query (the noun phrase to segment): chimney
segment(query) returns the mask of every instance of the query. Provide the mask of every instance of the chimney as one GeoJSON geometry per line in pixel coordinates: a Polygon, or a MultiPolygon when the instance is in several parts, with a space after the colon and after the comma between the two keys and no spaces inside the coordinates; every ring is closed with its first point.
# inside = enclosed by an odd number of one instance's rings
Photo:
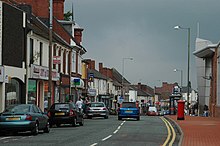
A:
{"type": "Polygon", "coordinates": [[[88,68],[91,69],[95,70],[95,60],[89,60],[88,63],[88,68]]]}
{"type": "Polygon", "coordinates": [[[139,91],[141,88],[141,83],[139,81],[138,86],[139,91]]]}
{"type": "Polygon", "coordinates": [[[103,63],[99,63],[99,72],[102,73],[103,69],[103,63]]]}
{"type": "Polygon", "coordinates": [[[82,40],[82,35],[83,29],[79,27],[78,27],[74,29],[74,37],[76,41],[77,44],[81,44],[82,40]]]}
{"type": "Polygon", "coordinates": [[[16,0],[16,1],[19,5],[23,4],[21,5],[30,5],[32,7],[32,11],[35,16],[43,18],[49,18],[49,1],[47,0],[39,0],[41,1],[37,0],[16,0]]]}
{"type": "Polygon", "coordinates": [[[64,20],[64,1],[66,0],[53,0],[53,16],[55,17],[59,20],[64,20]]]}

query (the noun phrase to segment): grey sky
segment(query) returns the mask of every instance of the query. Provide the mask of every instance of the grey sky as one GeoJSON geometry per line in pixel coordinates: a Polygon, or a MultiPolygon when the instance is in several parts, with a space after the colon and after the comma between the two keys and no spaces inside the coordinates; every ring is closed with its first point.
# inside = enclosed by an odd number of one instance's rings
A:
{"type": "Polygon", "coordinates": [[[122,58],[129,57],[135,58],[133,61],[125,60],[124,70],[126,79],[135,84],[139,82],[152,86],[161,86],[161,82],[166,81],[170,83],[176,82],[180,83],[180,72],[173,72],[174,68],[181,69],[183,70],[183,85],[186,86],[187,68],[187,30],[175,30],[172,28],[176,25],[180,25],[183,27],[191,27],[191,49],[190,53],[191,57],[190,64],[190,78],[193,88],[197,89],[195,65],[195,58],[192,53],[195,47],[195,41],[197,33],[197,24],[199,21],[200,27],[199,34],[200,38],[207,39],[216,44],[220,39],[220,21],[219,17],[220,11],[219,7],[220,5],[220,0],[65,0],[65,11],[71,11],[72,1],[74,5],[75,20],[80,26],[84,28],[83,37],[83,45],[88,51],[84,57],[96,60],[96,65],[101,62],[107,67],[111,68],[113,67],[122,73],[122,58]]]}

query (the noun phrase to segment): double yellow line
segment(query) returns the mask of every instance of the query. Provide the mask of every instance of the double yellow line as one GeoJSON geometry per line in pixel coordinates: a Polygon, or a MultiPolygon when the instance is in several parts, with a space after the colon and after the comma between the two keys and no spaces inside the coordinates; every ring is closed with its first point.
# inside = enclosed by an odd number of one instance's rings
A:
{"type": "Polygon", "coordinates": [[[168,134],[167,138],[163,145],[161,146],[168,146],[166,145],[171,146],[172,146],[175,140],[176,136],[175,130],[174,129],[170,123],[171,122],[167,121],[164,117],[161,117],[161,118],[165,124],[167,128],[168,134]]]}

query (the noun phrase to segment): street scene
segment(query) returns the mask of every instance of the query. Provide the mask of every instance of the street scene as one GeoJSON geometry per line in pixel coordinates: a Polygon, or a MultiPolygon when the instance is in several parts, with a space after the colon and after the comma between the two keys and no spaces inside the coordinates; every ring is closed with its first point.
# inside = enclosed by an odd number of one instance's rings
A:
{"type": "MultiPolygon", "coordinates": [[[[116,145],[114,146],[125,145],[131,146],[134,145],[141,145],[139,146],[149,145],[156,146],[164,144],[167,138],[167,128],[163,120],[159,117],[141,117],[141,121],[137,121],[133,119],[129,119],[121,121],[117,120],[116,116],[110,116],[109,119],[98,118],[89,119],[85,119],[85,125],[81,128],[78,124],[75,128],[67,124],[60,127],[53,127],[50,131],[50,133],[46,133],[40,132],[38,136],[32,136],[27,133],[20,133],[16,135],[12,135],[8,134],[9,135],[0,138],[1,145],[9,146],[16,145],[20,146],[25,145],[73,145],[88,146],[103,145],[101,146],[110,145],[116,145]]],[[[177,145],[177,142],[179,139],[178,135],[175,137],[176,141],[172,141],[173,145],[177,145]]]]}
{"type": "Polygon", "coordinates": [[[216,146],[220,145],[220,72],[220,60],[219,55],[220,49],[219,32],[220,20],[216,19],[220,11],[219,7],[220,3],[214,0],[207,1],[187,0],[174,1],[150,0],[111,0],[107,1],[99,0],[0,0],[0,145],[11,146],[16,145],[46,145],[109,146],[113,145],[118,146],[124,145],[129,146],[200,146],[205,145],[216,146]]]}

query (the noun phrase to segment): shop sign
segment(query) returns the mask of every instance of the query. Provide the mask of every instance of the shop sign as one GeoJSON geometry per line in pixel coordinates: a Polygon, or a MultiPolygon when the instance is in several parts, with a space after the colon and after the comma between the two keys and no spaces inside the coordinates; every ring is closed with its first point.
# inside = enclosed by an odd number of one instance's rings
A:
{"type": "Polygon", "coordinates": [[[89,96],[96,96],[96,89],[88,89],[88,92],[89,96]]]}
{"type": "MultiPolygon", "coordinates": [[[[49,78],[49,69],[50,68],[46,67],[35,65],[32,64],[31,67],[31,78],[39,79],[48,80],[49,78]]],[[[57,70],[53,69],[52,72],[52,80],[55,81],[59,80],[59,72],[58,74],[57,70]]]]}
{"type": "Polygon", "coordinates": [[[61,62],[61,57],[59,56],[53,56],[53,64],[60,64],[61,62]]]}
{"type": "Polygon", "coordinates": [[[75,77],[71,77],[71,87],[84,88],[84,81],[82,79],[75,77]]]}

